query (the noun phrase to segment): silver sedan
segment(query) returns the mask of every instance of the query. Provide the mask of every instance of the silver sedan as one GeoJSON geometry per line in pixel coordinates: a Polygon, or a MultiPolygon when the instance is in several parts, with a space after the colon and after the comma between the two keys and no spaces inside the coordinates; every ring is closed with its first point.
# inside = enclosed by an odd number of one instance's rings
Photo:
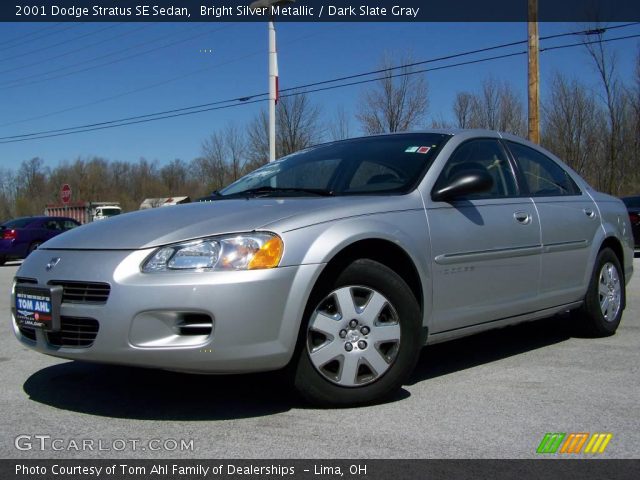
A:
{"type": "Polygon", "coordinates": [[[204,373],[254,372],[287,368],[297,389],[311,402],[328,405],[352,405],[377,401],[394,391],[408,378],[422,346],[571,310],[576,328],[596,337],[616,333],[625,305],[625,286],[632,274],[633,240],[628,216],[622,201],[596,191],[552,154],[520,138],[490,131],[432,131],[357,138],[313,147],[261,167],[203,202],[131,213],[76,228],[49,241],[27,258],[17,273],[12,290],[12,321],[18,341],[37,351],[62,358],[204,373]]]}

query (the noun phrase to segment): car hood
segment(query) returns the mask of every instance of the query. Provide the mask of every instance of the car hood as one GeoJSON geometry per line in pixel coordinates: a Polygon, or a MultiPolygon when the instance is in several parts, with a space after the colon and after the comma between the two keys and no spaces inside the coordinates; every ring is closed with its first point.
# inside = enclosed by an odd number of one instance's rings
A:
{"type": "Polygon", "coordinates": [[[44,249],[70,249],[131,250],[149,248],[214,235],[269,228],[279,232],[336,219],[402,208],[406,208],[407,201],[406,196],[372,197],[282,198],[258,198],[222,200],[156,208],[124,214],[81,226],[52,238],[40,247],[44,249]]]}

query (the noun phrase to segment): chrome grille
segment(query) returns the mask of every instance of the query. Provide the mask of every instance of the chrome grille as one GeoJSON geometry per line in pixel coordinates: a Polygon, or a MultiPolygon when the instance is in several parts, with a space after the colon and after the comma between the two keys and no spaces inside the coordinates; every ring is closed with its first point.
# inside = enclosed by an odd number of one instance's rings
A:
{"type": "MultiPolygon", "coordinates": [[[[99,330],[99,324],[97,320],[91,318],[67,317],[62,316],[61,319],[61,327],[60,331],[52,332],[45,332],[47,342],[52,346],[63,347],[88,347],[92,345],[96,337],[99,330]]],[[[22,336],[32,341],[36,341],[36,335],[35,328],[31,327],[20,326],[19,330],[22,336]]]]}
{"type": "Polygon", "coordinates": [[[64,315],[61,319],[61,327],[60,331],[52,332],[46,332],[47,342],[53,346],[68,347],[88,347],[92,345],[96,337],[99,330],[99,322],[93,318],[73,317],[66,317],[64,315]]]}
{"type": "Polygon", "coordinates": [[[35,329],[32,327],[18,326],[19,330],[22,336],[32,341],[36,341],[36,336],[35,329]]]}
{"type": "Polygon", "coordinates": [[[106,283],[94,282],[70,281],[59,281],[55,280],[49,282],[49,285],[58,285],[63,287],[62,303],[91,304],[105,304],[110,294],[110,285],[106,283]]]}

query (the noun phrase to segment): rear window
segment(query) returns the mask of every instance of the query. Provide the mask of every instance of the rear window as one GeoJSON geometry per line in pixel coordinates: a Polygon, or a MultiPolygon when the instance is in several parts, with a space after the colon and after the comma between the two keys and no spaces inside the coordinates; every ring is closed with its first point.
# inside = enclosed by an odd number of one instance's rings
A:
{"type": "Polygon", "coordinates": [[[2,225],[4,227],[11,229],[20,228],[24,228],[35,221],[35,219],[31,218],[19,218],[7,222],[2,225]]]}

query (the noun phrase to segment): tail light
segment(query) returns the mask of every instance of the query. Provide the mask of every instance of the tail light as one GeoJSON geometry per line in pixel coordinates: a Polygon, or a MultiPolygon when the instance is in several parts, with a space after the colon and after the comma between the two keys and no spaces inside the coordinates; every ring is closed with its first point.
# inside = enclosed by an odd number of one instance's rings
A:
{"type": "Polygon", "coordinates": [[[8,229],[10,230],[4,230],[2,236],[3,239],[8,240],[13,240],[17,239],[18,235],[18,234],[17,230],[13,229],[8,229]]]}
{"type": "Polygon", "coordinates": [[[636,213],[629,213],[630,222],[633,224],[637,224],[640,223],[640,214],[636,213]]]}

